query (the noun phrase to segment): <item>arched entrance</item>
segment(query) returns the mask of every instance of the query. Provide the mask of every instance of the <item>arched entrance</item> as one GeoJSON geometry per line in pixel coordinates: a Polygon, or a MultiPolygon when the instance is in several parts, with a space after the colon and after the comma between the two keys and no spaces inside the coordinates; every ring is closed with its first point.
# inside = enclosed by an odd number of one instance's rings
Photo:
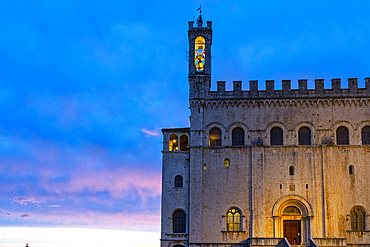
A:
{"type": "Polygon", "coordinates": [[[308,201],[302,197],[297,195],[288,195],[284,196],[277,200],[273,207],[272,214],[273,219],[274,223],[274,237],[286,237],[291,245],[297,245],[304,244],[308,242],[311,236],[310,231],[310,222],[313,216],[312,208],[308,201]]]}

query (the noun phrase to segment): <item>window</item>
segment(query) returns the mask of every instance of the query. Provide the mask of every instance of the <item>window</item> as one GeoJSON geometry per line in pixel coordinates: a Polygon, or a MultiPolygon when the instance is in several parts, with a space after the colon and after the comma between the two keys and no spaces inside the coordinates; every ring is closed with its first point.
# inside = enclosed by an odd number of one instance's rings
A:
{"type": "Polygon", "coordinates": [[[242,128],[238,127],[234,129],[233,128],[232,135],[232,145],[235,146],[244,146],[244,130],[242,128]]]}
{"type": "Polygon", "coordinates": [[[169,151],[177,151],[178,149],[178,139],[177,135],[173,134],[170,136],[169,145],[169,151]]]}
{"type": "Polygon", "coordinates": [[[176,210],[173,214],[173,233],[185,233],[186,231],[186,215],[184,211],[180,210],[176,210]]]}
{"type": "Polygon", "coordinates": [[[341,126],[337,128],[336,133],[337,141],[337,145],[349,145],[349,133],[347,128],[343,126],[341,126]]]}
{"type": "Polygon", "coordinates": [[[352,165],[350,166],[349,167],[349,174],[352,175],[354,174],[354,166],[352,165]]]}
{"type": "Polygon", "coordinates": [[[282,129],[278,127],[275,127],[271,129],[270,133],[270,137],[271,145],[283,145],[283,133],[282,129]]]}
{"type": "Polygon", "coordinates": [[[304,127],[300,128],[298,132],[299,140],[299,145],[311,145],[311,130],[307,127],[304,127]]]}
{"type": "Polygon", "coordinates": [[[359,206],[357,206],[352,209],[350,214],[351,218],[351,230],[354,231],[364,231],[365,229],[365,212],[363,208],[359,206]]]}
{"type": "Polygon", "coordinates": [[[221,130],[219,128],[215,127],[216,128],[212,128],[209,133],[209,146],[221,146],[221,130]]]}
{"type": "Polygon", "coordinates": [[[205,40],[202,36],[198,36],[195,40],[195,68],[197,73],[202,73],[204,72],[205,60],[205,40]]]}
{"type": "Polygon", "coordinates": [[[295,175],[295,170],[294,166],[290,166],[289,169],[289,175],[295,175]]]}
{"type": "Polygon", "coordinates": [[[181,175],[177,175],[175,178],[174,185],[175,183],[175,187],[183,187],[183,177],[181,175]]]}
{"type": "Polygon", "coordinates": [[[226,218],[227,220],[227,231],[241,231],[241,213],[239,209],[235,208],[232,208],[228,210],[226,218]]]}
{"type": "Polygon", "coordinates": [[[361,133],[362,141],[362,145],[370,145],[370,126],[365,126],[364,128],[363,126],[361,133]]]}
{"type": "Polygon", "coordinates": [[[224,165],[225,167],[229,167],[230,165],[230,161],[227,157],[224,161],[224,165]]]}
{"type": "Polygon", "coordinates": [[[180,140],[180,151],[187,151],[188,149],[188,136],[186,135],[181,135],[180,140]]]}

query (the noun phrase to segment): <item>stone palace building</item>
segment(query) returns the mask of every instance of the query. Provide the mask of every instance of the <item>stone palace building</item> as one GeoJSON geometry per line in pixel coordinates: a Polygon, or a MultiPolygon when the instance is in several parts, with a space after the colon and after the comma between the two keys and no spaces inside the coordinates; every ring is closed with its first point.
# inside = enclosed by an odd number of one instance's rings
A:
{"type": "Polygon", "coordinates": [[[189,43],[189,101],[191,113],[189,128],[179,128],[163,129],[163,168],[161,226],[161,247],[197,246],[210,247],[233,246],[287,246],[291,245],[322,246],[346,246],[357,247],[370,246],[370,78],[365,78],[365,88],[359,88],[357,78],[348,78],[348,89],[341,88],[341,79],[331,79],[332,89],[325,89],[323,79],[315,79],[315,89],[307,89],[307,80],[298,80],[299,89],[291,89],[291,80],[282,80],[282,90],[275,90],[273,80],[266,81],[266,90],[258,90],[258,81],[250,81],[250,91],[242,91],[242,81],[233,81],[233,91],[225,91],[225,81],[217,81],[217,91],[211,91],[211,68],[212,22],[203,23],[201,14],[196,22],[190,20],[188,33],[189,43]]]}

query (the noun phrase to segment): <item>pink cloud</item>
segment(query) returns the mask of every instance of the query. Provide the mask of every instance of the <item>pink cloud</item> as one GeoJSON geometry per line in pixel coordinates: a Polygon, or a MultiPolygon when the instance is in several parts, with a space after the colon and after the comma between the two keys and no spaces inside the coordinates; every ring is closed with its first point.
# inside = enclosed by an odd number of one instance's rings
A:
{"type": "Polygon", "coordinates": [[[159,173],[146,172],[142,170],[130,170],[123,168],[99,170],[90,170],[82,169],[71,174],[69,181],[66,181],[64,185],[58,184],[49,184],[45,186],[47,190],[51,190],[59,193],[64,192],[69,192],[92,191],[92,192],[107,191],[114,197],[121,198],[127,195],[131,190],[136,190],[142,199],[149,197],[157,196],[161,194],[161,177],[159,173]]]}
{"type": "Polygon", "coordinates": [[[138,211],[134,213],[128,213],[124,212],[112,213],[90,210],[83,212],[72,209],[66,210],[59,210],[52,213],[49,212],[39,211],[32,212],[32,216],[29,212],[21,212],[14,211],[8,214],[14,219],[20,217],[27,220],[27,222],[33,225],[40,225],[47,224],[70,227],[108,228],[112,228],[133,230],[134,229],[148,230],[159,229],[160,225],[160,212],[138,211]]]}
{"type": "Polygon", "coordinates": [[[13,198],[12,201],[13,202],[23,205],[27,205],[29,203],[36,204],[38,207],[40,203],[40,201],[38,201],[33,197],[15,197],[17,198],[13,198]]]}
{"type": "Polygon", "coordinates": [[[161,134],[157,131],[159,130],[148,130],[144,128],[140,130],[142,131],[142,132],[152,136],[158,136],[161,134]]]}

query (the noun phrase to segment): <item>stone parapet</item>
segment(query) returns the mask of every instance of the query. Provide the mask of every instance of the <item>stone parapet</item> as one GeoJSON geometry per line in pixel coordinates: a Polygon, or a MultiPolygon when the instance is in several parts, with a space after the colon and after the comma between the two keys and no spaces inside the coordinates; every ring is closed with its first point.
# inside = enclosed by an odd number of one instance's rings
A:
{"type": "Polygon", "coordinates": [[[307,89],[307,79],[298,80],[299,89],[291,89],[291,80],[282,80],[282,90],[274,90],[274,80],[266,80],[266,90],[258,90],[258,80],[249,81],[250,87],[250,91],[242,91],[242,81],[233,81],[233,91],[225,91],[225,81],[217,81],[217,91],[212,91],[206,90],[205,99],[234,99],[239,98],[258,99],[281,98],[303,98],[348,97],[370,97],[370,78],[365,78],[365,88],[358,88],[358,78],[348,78],[348,88],[341,88],[341,79],[331,79],[332,89],[324,89],[324,79],[315,79],[315,89],[307,89]]]}

